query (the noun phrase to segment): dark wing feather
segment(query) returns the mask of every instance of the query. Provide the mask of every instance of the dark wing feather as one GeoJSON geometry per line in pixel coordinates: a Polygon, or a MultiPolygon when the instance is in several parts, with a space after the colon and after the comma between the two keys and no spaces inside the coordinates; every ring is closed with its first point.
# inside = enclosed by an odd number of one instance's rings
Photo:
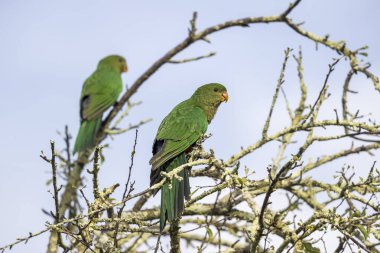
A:
{"type": "Polygon", "coordinates": [[[80,104],[80,118],[81,120],[85,119],[83,117],[83,111],[86,110],[87,106],[88,108],[89,102],[89,97],[90,96],[86,95],[82,97],[80,104]]]}

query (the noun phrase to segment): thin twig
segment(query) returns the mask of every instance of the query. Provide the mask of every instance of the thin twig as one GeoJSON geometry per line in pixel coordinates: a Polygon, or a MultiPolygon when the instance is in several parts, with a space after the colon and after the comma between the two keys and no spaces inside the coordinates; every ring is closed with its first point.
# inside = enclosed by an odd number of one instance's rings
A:
{"type": "Polygon", "coordinates": [[[183,59],[179,60],[169,60],[168,63],[175,64],[179,64],[191,62],[196,61],[203,59],[212,57],[216,55],[216,52],[211,52],[208,54],[196,57],[183,59]]]}
{"type": "MultiPolygon", "coordinates": [[[[135,134],[135,136],[133,148],[131,154],[131,162],[129,168],[128,176],[127,180],[123,194],[122,199],[123,201],[127,196],[131,195],[129,194],[135,189],[133,188],[134,182],[132,182],[130,187],[129,187],[131,176],[132,170],[134,163],[134,159],[136,151],[137,141],[138,133],[138,129],[136,129],[135,134]]],[[[117,237],[119,230],[119,224],[120,223],[116,222],[114,236],[114,247],[118,247],[118,241],[117,237]]],[[[120,218],[121,218],[123,210],[124,210],[126,203],[125,201],[121,206],[121,208],[119,209],[117,217],[120,218]]]]}
{"type": "Polygon", "coordinates": [[[277,101],[278,94],[281,86],[284,82],[284,77],[286,66],[289,57],[289,53],[293,50],[289,48],[287,48],[284,53],[286,55],[285,56],[280,74],[272,101],[268,115],[263,128],[262,134],[262,138],[265,139],[267,138],[267,133],[269,128],[270,122],[271,118],[272,120],[272,115],[276,101],[277,101]]]}

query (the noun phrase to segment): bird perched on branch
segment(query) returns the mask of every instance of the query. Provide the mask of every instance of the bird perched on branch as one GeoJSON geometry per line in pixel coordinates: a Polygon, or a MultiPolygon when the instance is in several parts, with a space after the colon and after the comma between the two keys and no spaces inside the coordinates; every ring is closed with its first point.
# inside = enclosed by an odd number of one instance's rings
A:
{"type": "Polygon", "coordinates": [[[115,104],[123,88],[121,76],[121,73],[128,71],[126,60],[121,56],[115,55],[111,55],[102,59],[98,64],[97,68],[91,76],[87,78],[83,85],[80,100],[80,113],[81,123],[74,147],[74,154],[85,151],[89,147],[94,145],[96,135],[102,122],[102,116],[105,111],[115,104]]]}
{"type": "MultiPolygon", "coordinates": [[[[181,165],[187,163],[186,153],[191,152],[192,147],[203,135],[206,132],[208,125],[213,119],[220,104],[228,100],[228,94],[226,89],[223,85],[216,83],[211,83],[199,87],[190,98],[177,105],[164,119],[160,125],[153,144],[153,156],[150,161],[151,166],[150,184],[151,186],[161,181],[162,177],[161,172],[169,172],[181,165]]],[[[170,222],[181,214],[184,209],[184,199],[189,199],[190,192],[189,177],[189,168],[186,168],[177,174],[183,179],[181,181],[174,177],[171,181],[164,184],[161,188],[160,230],[162,232],[168,219],[170,222]]],[[[158,189],[154,193],[154,195],[160,190],[158,189]]]]}

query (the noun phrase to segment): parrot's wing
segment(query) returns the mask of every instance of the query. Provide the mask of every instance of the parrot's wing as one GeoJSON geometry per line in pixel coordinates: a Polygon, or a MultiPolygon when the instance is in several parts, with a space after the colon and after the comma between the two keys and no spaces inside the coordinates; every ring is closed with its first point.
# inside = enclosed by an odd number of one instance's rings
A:
{"type": "Polygon", "coordinates": [[[115,86],[109,84],[109,83],[118,82],[119,80],[111,77],[103,73],[95,73],[87,79],[83,87],[81,100],[80,107],[80,114],[82,119],[88,120],[92,120],[102,116],[102,114],[116,102],[118,97],[120,93],[119,91],[114,91],[111,89],[115,86]]]}
{"type": "Polygon", "coordinates": [[[92,120],[97,118],[101,116],[107,109],[115,103],[117,98],[113,97],[108,94],[102,94],[96,93],[98,94],[94,94],[88,95],[82,98],[81,109],[81,115],[82,119],[88,120],[92,120]]]}
{"type": "Polygon", "coordinates": [[[190,147],[206,132],[208,124],[207,119],[201,108],[195,106],[183,107],[180,106],[173,109],[165,119],[164,119],[159,128],[154,145],[155,153],[150,162],[152,166],[152,170],[155,170],[174,157],[185,151],[190,147]],[[159,149],[156,145],[160,145],[159,149]]]}

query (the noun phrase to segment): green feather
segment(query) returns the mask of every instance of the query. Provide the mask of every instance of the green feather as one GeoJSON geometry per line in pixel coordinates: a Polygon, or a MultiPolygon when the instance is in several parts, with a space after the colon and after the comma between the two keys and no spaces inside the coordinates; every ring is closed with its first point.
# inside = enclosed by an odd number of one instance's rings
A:
{"type": "MultiPolygon", "coordinates": [[[[164,171],[169,172],[181,165],[186,163],[186,152],[189,152],[198,139],[206,132],[208,126],[215,114],[220,103],[228,99],[226,88],[223,85],[216,83],[200,86],[191,97],[177,105],[164,119],[160,125],[153,145],[153,156],[149,162],[152,166],[151,170],[150,181],[151,186],[161,181],[162,178],[160,172],[164,171]]],[[[174,177],[171,182],[163,185],[161,191],[160,231],[164,230],[166,220],[171,221],[180,215],[184,209],[184,198],[188,199],[190,194],[189,175],[189,169],[186,169],[177,174],[184,179],[180,181],[174,177]]],[[[154,194],[158,193],[157,189],[154,194]]]]}
{"type": "Polygon", "coordinates": [[[113,105],[117,100],[122,90],[122,85],[121,72],[126,71],[126,61],[122,56],[112,55],[102,59],[99,63],[96,70],[94,72],[85,82],[82,89],[80,101],[80,105],[81,125],[79,130],[74,148],[74,154],[77,152],[82,152],[88,148],[95,145],[95,139],[98,129],[99,131],[103,113],[113,105]]]}
{"type": "MultiPolygon", "coordinates": [[[[189,199],[190,188],[189,183],[188,168],[177,174],[183,179],[180,181],[174,177],[171,182],[168,182],[163,185],[161,191],[161,198],[160,221],[160,231],[163,231],[167,219],[170,222],[177,217],[183,212],[184,208],[184,198],[189,199]]],[[[186,155],[183,153],[171,161],[166,168],[166,172],[169,172],[187,162],[186,155]]]]}
{"type": "Polygon", "coordinates": [[[102,121],[101,117],[98,118],[94,120],[85,121],[81,124],[76,140],[74,148],[74,153],[84,151],[86,148],[94,145],[96,135],[98,131],[102,121]]]}

